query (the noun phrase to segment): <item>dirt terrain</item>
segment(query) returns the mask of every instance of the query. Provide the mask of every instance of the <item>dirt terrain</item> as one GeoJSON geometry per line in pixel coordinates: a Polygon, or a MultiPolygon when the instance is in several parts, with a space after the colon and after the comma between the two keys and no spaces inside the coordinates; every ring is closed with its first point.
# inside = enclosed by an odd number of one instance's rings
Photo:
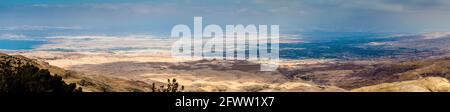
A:
{"type": "MultiPolygon", "coordinates": [[[[228,92],[235,91],[258,92],[281,91],[315,91],[319,92],[334,91],[350,91],[359,88],[387,83],[400,82],[415,80],[420,80],[425,77],[438,77],[449,78],[450,58],[426,59],[422,60],[394,62],[390,60],[378,61],[344,61],[322,60],[289,60],[283,61],[277,71],[269,72],[263,72],[259,71],[259,64],[246,61],[198,60],[186,61],[174,59],[168,57],[137,55],[95,54],[72,53],[46,52],[44,56],[42,52],[29,52],[31,53],[22,54],[43,63],[44,68],[62,68],[52,72],[63,73],[66,75],[65,80],[71,82],[75,82],[80,86],[84,87],[86,91],[150,91],[152,82],[158,85],[166,84],[167,79],[176,78],[179,83],[187,87],[184,91],[211,91],[228,92]]],[[[380,91],[374,89],[368,90],[380,91]]]]}

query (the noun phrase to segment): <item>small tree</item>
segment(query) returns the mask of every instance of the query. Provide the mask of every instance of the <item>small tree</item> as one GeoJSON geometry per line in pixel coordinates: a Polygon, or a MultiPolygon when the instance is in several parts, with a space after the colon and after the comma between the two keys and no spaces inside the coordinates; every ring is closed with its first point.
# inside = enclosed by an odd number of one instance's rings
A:
{"type": "Polygon", "coordinates": [[[0,64],[1,65],[0,72],[0,92],[80,92],[83,90],[80,88],[76,88],[76,83],[67,84],[63,81],[61,76],[56,75],[52,76],[48,70],[39,69],[35,66],[28,64],[22,66],[18,65],[10,65],[13,64],[9,61],[5,62],[0,64]]]}
{"type": "Polygon", "coordinates": [[[177,88],[179,88],[179,84],[175,78],[173,80],[172,78],[172,82],[169,78],[168,81],[167,86],[162,85],[161,84],[159,88],[156,88],[155,83],[152,83],[152,92],[182,92],[184,90],[184,86],[181,86],[180,90],[177,88]]]}

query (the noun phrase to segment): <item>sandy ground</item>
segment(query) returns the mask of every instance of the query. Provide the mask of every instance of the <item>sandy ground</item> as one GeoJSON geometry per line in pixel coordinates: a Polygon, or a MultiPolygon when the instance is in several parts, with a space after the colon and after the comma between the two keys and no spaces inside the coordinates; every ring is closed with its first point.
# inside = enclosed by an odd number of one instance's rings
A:
{"type": "MultiPolygon", "coordinates": [[[[175,78],[190,91],[343,91],[339,88],[319,86],[307,81],[290,79],[278,71],[270,72],[259,72],[259,64],[245,61],[226,62],[222,61],[198,61],[201,59],[189,60],[184,60],[170,57],[170,47],[175,39],[161,38],[157,38],[146,35],[132,35],[125,38],[114,36],[64,36],[48,37],[51,42],[47,44],[39,46],[32,51],[8,52],[10,53],[23,55],[27,57],[41,60],[47,62],[51,65],[93,76],[118,77],[125,79],[144,81],[149,83],[153,81],[167,82],[167,79],[175,78]]],[[[304,65],[322,63],[328,62],[328,60],[293,60],[281,62],[282,67],[290,67],[293,65],[304,65]]],[[[299,39],[288,39],[284,38],[282,42],[293,42],[299,39]]]]}
{"type": "MultiPolygon", "coordinates": [[[[317,85],[307,81],[290,79],[277,71],[271,72],[263,72],[259,71],[259,64],[245,61],[223,61],[215,60],[211,61],[201,60],[183,60],[172,58],[165,53],[137,54],[101,53],[78,52],[76,53],[60,52],[37,51],[33,52],[21,53],[21,55],[45,61],[52,65],[60,67],[69,70],[81,72],[87,75],[96,75],[120,77],[132,80],[137,80],[147,82],[154,81],[167,82],[167,79],[176,78],[181,84],[186,86],[186,91],[346,91],[336,87],[323,86],[317,85]]],[[[311,64],[327,62],[323,60],[296,60],[294,61],[284,61],[281,63],[282,67],[288,67],[292,64],[311,64]]]]}

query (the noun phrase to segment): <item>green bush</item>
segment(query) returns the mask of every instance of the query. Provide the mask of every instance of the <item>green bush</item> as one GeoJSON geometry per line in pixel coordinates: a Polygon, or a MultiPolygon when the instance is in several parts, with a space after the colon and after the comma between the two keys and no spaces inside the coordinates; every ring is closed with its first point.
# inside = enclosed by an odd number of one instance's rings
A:
{"type": "Polygon", "coordinates": [[[47,70],[40,69],[35,66],[28,64],[22,66],[13,64],[9,61],[0,63],[0,92],[82,92],[81,88],[76,88],[76,83],[67,84],[63,81],[61,76],[55,75],[51,75],[49,71],[47,70]]]}
{"type": "Polygon", "coordinates": [[[169,78],[168,81],[167,86],[162,85],[161,84],[159,88],[156,87],[155,83],[152,83],[152,92],[182,92],[184,90],[184,86],[182,84],[180,88],[180,86],[176,79],[174,78],[173,77],[172,82],[169,78]]]}

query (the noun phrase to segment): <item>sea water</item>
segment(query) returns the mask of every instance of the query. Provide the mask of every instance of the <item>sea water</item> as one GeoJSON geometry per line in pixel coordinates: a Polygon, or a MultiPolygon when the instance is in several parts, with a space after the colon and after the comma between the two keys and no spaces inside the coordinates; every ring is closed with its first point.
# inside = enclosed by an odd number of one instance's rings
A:
{"type": "MultiPolygon", "coordinates": [[[[376,46],[368,45],[368,43],[375,42],[384,42],[395,41],[395,38],[385,38],[389,36],[394,34],[384,33],[335,33],[317,32],[312,33],[300,33],[298,37],[291,37],[289,38],[296,38],[301,41],[297,42],[280,43],[280,58],[287,59],[342,59],[365,58],[375,58],[379,57],[394,56],[406,52],[410,52],[414,49],[402,48],[398,48],[391,46],[378,45],[376,46]]],[[[0,49],[7,50],[32,50],[37,47],[44,44],[48,44],[50,40],[45,41],[43,40],[16,40],[0,39],[0,49]]],[[[115,50],[113,51],[122,50],[137,50],[132,48],[128,49],[116,49],[112,48],[106,50],[115,50]]],[[[60,51],[67,51],[66,49],[58,48],[48,48],[50,49],[60,51]]],[[[150,47],[154,44],[148,43],[150,47]]],[[[283,38],[280,38],[280,41],[283,41],[283,38]]],[[[76,49],[69,51],[77,51],[76,49]]]]}
{"type": "Polygon", "coordinates": [[[46,43],[45,41],[33,40],[12,40],[4,39],[0,39],[0,49],[7,50],[31,50],[38,46],[46,43]]]}

